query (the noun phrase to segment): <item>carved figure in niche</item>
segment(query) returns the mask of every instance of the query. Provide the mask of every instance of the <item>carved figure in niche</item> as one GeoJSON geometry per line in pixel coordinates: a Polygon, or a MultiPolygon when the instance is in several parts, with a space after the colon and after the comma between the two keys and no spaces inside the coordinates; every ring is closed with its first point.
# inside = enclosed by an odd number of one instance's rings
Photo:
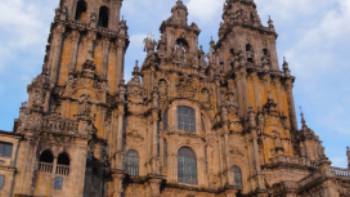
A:
{"type": "Polygon", "coordinates": [[[97,21],[97,15],[94,11],[90,16],[90,27],[96,27],[97,21]]]}
{"type": "Polygon", "coordinates": [[[284,150],[282,140],[280,134],[276,131],[274,131],[273,134],[273,138],[275,146],[275,150],[276,154],[280,154],[284,152],[284,150]]]}
{"type": "Polygon", "coordinates": [[[209,90],[205,88],[201,90],[201,94],[202,100],[204,103],[209,104],[210,102],[209,90]]]}
{"type": "Polygon", "coordinates": [[[183,76],[179,76],[179,78],[176,84],[177,91],[177,95],[181,97],[192,98],[195,96],[195,90],[192,84],[192,81],[190,77],[189,76],[185,76],[181,75],[183,76]]]}
{"type": "Polygon", "coordinates": [[[159,91],[159,95],[162,100],[166,98],[168,93],[168,91],[167,82],[164,80],[160,80],[158,86],[159,91]]]}
{"type": "Polygon", "coordinates": [[[188,51],[189,46],[188,45],[187,41],[183,38],[179,38],[176,42],[176,44],[174,50],[174,56],[176,63],[181,64],[185,64],[187,59],[186,58],[186,54],[188,51]]]}
{"type": "Polygon", "coordinates": [[[155,51],[155,46],[156,48],[157,43],[153,38],[149,36],[150,37],[145,38],[144,41],[144,51],[148,54],[149,54],[155,51]]]}
{"type": "Polygon", "coordinates": [[[246,47],[246,52],[247,62],[250,63],[254,63],[254,50],[252,46],[253,45],[247,44],[246,47]]]}
{"type": "Polygon", "coordinates": [[[268,50],[269,49],[263,49],[263,54],[261,60],[262,65],[264,69],[269,69],[270,67],[271,62],[270,58],[270,54],[268,50]]]}
{"type": "Polygon", "coordinates": [[[157,89],[156,87],[153,91],[152,95],[153,105],[154,108],[158,108],[159,106],[159,94],[157,89]]]}
{"type": "Polygon", "coordinates": [[[234,92],[228,92],[225,96],[225,101],[224,101],[226,106],[227,106],[232,110],[236,110],[238,106],[237,100],[234,92]]]}
{"type": "Polygon", "coordinates": [[[84,115],[89,116],[91,112],[91,104],[89,103],[90,97],[88,96],[90,95],[84,94],[80,97],[79,102],[79,113],[80,115],[84,115]]]}

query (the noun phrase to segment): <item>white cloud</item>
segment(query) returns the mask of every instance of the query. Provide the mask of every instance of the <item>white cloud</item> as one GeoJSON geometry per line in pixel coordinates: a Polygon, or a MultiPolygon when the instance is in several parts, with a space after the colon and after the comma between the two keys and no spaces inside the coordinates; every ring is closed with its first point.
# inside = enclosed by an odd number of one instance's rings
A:
{"type": "Polygon", "coordinates": [[[219,22],[214,20],[220,11],[221,12],[223,7],[224,1],[225,0],[189,0],[187,4],[190,14],[196,19],[207,22],[219,22]]]}
{"type": "Polygon", "coordinates": [[[45,43],[47,35],[49,21],[52,17],[52,10],[48,10],[48,8],[52,8],[53,4],[57,3],[57,0],[51,1],[44,6],[39,3],[37,3],[33,0],[26,1],[24,0],[2,0],[0,3],[0,33],[2,37],[1,42],[0,48],[0,52],[2,52],[0,56],[0,68],[3,68],[8,62],[11,58],[11,54],[14,54],[19,51],[26,51],[30,49],[31,52],[35,52],[34,48],[39,44],[45,43]]]}

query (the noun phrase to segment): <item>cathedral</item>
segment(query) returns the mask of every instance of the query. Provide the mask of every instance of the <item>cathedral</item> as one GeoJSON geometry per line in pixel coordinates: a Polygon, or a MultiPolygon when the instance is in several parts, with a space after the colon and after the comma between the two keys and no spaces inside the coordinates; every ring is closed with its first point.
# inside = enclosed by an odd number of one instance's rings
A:
{"type": "MultiPolygon", "coordinates": [[[[277,35],[271,18],[265,26],[261,21],[254,0],[226,0],[224,7],[217,40],[211,40],[209,49],[206,53],[198,44],[198,37],[201,31],[197,24],[188,22],[188,9],[181,0],[176,0],[167,19],[160,25],[160,40],[148,37],[144,41],[145,59],[141,63],[136,62],[130,80],[124,81],[124,58],[129,44],[128,27],[126,21],[120,17],[123,0],[60,0],[51,28],[41,73],[28,86],[28,101],[22,104],[12,132],[0,131],[0,197],[350,197],[350,165],[347,169],[332,166],[317,135],[307,124],[302,114],[302,125],[298,127],[293,92],[294,79],[286,59],[279,65],[276,48],[277,35]]],[[[347,156],[350,163],[350,151],[348,147],[347,156]]]]}

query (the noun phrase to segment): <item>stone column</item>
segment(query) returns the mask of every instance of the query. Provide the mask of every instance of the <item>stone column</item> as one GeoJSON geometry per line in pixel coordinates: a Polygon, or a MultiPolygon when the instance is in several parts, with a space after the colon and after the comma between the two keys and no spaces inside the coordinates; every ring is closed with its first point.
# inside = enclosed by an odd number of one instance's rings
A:
{"type": "Polygon", "coordinates": [[[72,50],[72,54],[70,63],[69,68],[69,74],[71,74],[75,71],[75,67],[77,62],[77,58],[79,45],[80,39],[80,32],[78,31],[73,31],[71,36],[73,44],[72,45],[73,49],[72,50]]]}
{"type": "Polygon", "coordinates": [[[55,84],[57,81],[59,70],[61,55],[63,46],[64,34],[64,33],[66,29],[64,25],[59,23],[54,29],[53,31],[51,44],[50,49],[51,50],[50,52],[49,59],[48,68],[50,71],[50,78],[52,83],[55,84]]]}
{"type": "Polygon", "coordinates": [[[160,187],[162,180],[160,177],[152,177],[149,181],[149,187],[150,191],[149,193],[149,197],[160,197],[160,187]]]}
{"type": "Polygon", "coordinates": [[[102,75],[103,79],[107,79],[108,73],[109,56],[110,50],[111,45],[109,40],[107,39],[103,39],[102,43],[103,49],[103,60],[102,71],[102,75]]]}
{"type": "Polygon", "coordinates": [[[159,148],[159,137],[160,139],[159,132],[159,97],[158,90],[155,89],[153,92],[152,96],[153,104],[152,102],[153,107],[152,114],[152,154],[151,152],[152,158],[151,157],[152,164],[152,173],[155,174],[160,174],[159,155],[160,157],[159,148]]]}
{"type": "Polygon", "coordinates": [[[239,112],[241,116],[244,116],[247,111],[248,107],[247,89],[247,78],[246,80],[247,74],[244,66],[236,73],[237,75],[237,88],[238,92],[237,94],[239,95],[238,100],[240,108],[239,107],[239,112]]]}
{"type": "Polygon", "coordinates": [[[252,147],[253,153],[252,152],[253,160],[253,164],[254,166],[257,184],[257,189],[260,190],[265,190],[265,186],[261,172],[261,168],[259,156],[258,138],[257,134],[256,121],[256,114],[254,113],[252,108],[251,107],[248,111],[248,122],[250,133],[250,139],[252,147]]]}
{"type": "Polygon", "coordinates": [[[125,175],[123,172],[119,171],[116,171],[112,172],[113,183],[112,186],[113,192],[112,197],[122,197],[122,195],[124,191],[123,184],[123,182],[125,175]]]}
{"type": "Polygon", "coordinates": [[[290,115],[289,113],[291,123],[291,127],[293,131],[297,131],[298,130],[297,123],[296,113],[295,109],[295,105],[293,93],[293,81],[290,77],[287,82],[287,90],[289,103],[289,109],[290,115]]]}

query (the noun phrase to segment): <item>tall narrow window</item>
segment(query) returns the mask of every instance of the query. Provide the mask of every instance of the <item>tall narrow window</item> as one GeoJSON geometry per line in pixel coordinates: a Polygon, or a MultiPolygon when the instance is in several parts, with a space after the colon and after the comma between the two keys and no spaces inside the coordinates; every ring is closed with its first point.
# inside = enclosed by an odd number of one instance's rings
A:
{"type": "Polygon", "coordinates": [[[11,143],[4,142],[0,142],[0,157],[4,157],[9,158],[12,156],[12,152],[13,146],[11,143]]]}
{"type": "Polygon", "coordinates": [[[126,154],[124,160],[124,169],[128,175],[129,174],[131,176],[138,176],[139,174],[139,157],[138,153],[134,150],[129,150],[126,154]]]}
{"type": "Polygon", "coordinates": [[[54,157],[51,151],[49,150],[45,150],[40,154],[39,161],[39,171],[45,172],[47,173],[51,173],[53,169],[53,165],[54,157]]]}
{"type": "Polygon", "coordinates": [[[2,190],[5,184],[5,176],[4,175],[0,175],[0,192],[2,190]]]}
{"type": "Polygon", "coordinates": [[[83,0],[79,0],[77,3],[76,15],[75,18],[77,21],[81,21],[81,18],[82,20],[84,14],[86,13],[87,9],[87,5],[85,1],[83,0]]]}
{"type": "Polygon", "coordinates": [[[195,111],[193,108],[185,106],[179,106],[177,109],[177,126],[179,130],[182,130],[189,133],[195,133],[196,131],[196,124],[195,115],[195,111]]]}
{"type": "Polygon", "coordinates": [[[180,183],[193,184],[197,184],[197,166],[196,155],[190,148],[184,147],[178,151],[177,160],[178,158],[178,180],[180,183]]]}
{"type": "Polygon", "coordinates": [[[99,14],[98,26],[100,27],[104,27],[107,28],[109,23],[109,11],[108,7],[104,6],[103,5],[100,9],[99,14]]]}
{"type": "Polygon", "coordinates": [[[234,177],[234,186],[235,184],[238,188],[242,188],[242,172],[240,167],[235,165],[236,166],[233,166],[232,170],[234,177]]]}
{"type": "Polygon", "coordinates": [[[252,45],[248,44],[246,46],[246,50],[247,62],[250,63],[254,63],[254,51],[252,45]]]}
{"type": "Polygon", "coordinates": [[[69,175],[70,167],[69,169],[70,161],[69,157],[67,153],[64,152],[62,153],[58,156],[56,170],[56,174],[65,175],[69,175]]]}

